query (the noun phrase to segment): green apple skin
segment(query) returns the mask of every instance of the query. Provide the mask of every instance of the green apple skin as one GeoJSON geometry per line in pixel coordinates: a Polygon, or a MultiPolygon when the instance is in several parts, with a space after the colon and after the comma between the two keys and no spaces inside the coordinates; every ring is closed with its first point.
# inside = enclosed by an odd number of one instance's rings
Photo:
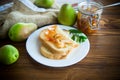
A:
{"type": "Polygon", "coordinates": [[[9,38],[13,41],[18,42],[26,40],[31,33],[37,29],[37,25],[33,23],[17,23],[13,25],[10,29],[8,33],[9,38]]]}
{"type": "Polygon", "coordinates": [[[12,45],[8,44],[10,45],[5,45],[0,48],[0,62],[6,65],[9,65],[14,63],[18,60],[19,56],[19,52],[17,48],[12,45]]]}
{"type": "Polygon", "coordinates": [[[73,7],[69,4],[63,4],[61,8],[59,13],[58,14],[58,21],[59,23],[64,25],[71,26],[75,24],[77,16],[76,12],[73,7]]]}
{"type": "Polygon", "coordinates": [[[54,5],[54,0],[35,0],[34,4],[39,7],[48,8],[52,7],[53,3],[54,5]]]}

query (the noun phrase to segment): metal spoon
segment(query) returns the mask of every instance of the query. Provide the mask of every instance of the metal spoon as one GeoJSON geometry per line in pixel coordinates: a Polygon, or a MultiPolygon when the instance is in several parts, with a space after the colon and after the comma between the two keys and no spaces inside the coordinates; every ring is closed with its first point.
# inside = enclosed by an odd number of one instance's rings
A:
{"type": "Polygon", "coordinates": [[[108,5],[102,7],[97,10],[101,9],[114,6],[120,5],[120,2],[116,2],[118,3],[115,3],[108,5]]]}
{"type": "MultiPolygon", "coordinates": [[[[100,7],[96,10],[96,13],[100,10],[106,8],[114,6],[120,5],[120,2],[116,2],[118,3],[115,3],[108,5],[100,7]]],[[[98,14],[86,14],[92,16],[94,16],[98,14]]]]}

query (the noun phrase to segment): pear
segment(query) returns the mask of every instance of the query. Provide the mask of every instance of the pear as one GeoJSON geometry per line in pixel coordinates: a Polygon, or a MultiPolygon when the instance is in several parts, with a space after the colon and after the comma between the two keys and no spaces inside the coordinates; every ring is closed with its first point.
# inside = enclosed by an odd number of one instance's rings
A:
{"type": "Polygon", "coordinates": [[[48,8],[52,7],[53,3],[54,5],[54,0],[35,0],[34,4],[39,7],[48,8]]]}
{"type": "Polygon", "coordinates": [[[75,10],[74,9],[71,5],[72,4],[63,4],[61,8],[59,13],[58,14],[58,21],[59,23],[64,25],[71,26],[75,24],[77,15],[75,10]]]}
{"type": "Polygon", "coordinates": [[[8,44],[3,46],[0,48],[0,63],[7,65],[13,64],[14,63],[18,60],[19,56],[19,52],[17,48],[15,46],[8,44]]]}
{"type": "Polygon", "coordinates": [[[17,23],[13,25],[10,29],[8,33],[9,38],[13,41],[19,42],[22,41],[26,40],[31,33],[37,29],[37,25],[33,23],[17,23]]]}

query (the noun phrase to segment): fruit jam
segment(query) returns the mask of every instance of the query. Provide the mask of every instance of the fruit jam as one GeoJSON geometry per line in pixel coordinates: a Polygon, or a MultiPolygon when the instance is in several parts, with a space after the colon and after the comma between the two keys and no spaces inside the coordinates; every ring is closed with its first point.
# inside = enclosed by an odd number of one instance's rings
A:
{"type": "MultiPolygon", "coordinates": [[[[92,30],[88,21],[88,19],[84,18],[82,18],[80,17],[81,13],[78,13],[77,20],[77,28],[83,32],[83,33],[88,34],[92,34],[96,32],[98,30],[93,29],[92,30]]],[[[93,21],[93,26],[95,24],[93,21]]]]}
{"type": "Polygon", "coordinates": [[[89,5],[87,2],[83,2],[79,4],[78,7],[78,11],[79,9],[77,16],[77,28],[83,32],[83,33],[87,34],[91,34],[96,33],[99,28],[99,22],[101,17],[102,9],[100,10],[98,9],[102,6],[94,2],[89,3],[89,5]]]}

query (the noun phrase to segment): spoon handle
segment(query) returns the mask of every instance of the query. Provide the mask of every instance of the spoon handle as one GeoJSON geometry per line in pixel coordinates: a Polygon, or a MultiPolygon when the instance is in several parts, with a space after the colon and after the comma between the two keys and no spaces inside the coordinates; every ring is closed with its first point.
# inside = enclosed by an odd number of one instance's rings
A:
{"type": "Polygon", "coordinates": [[[104,8],[113,6],[120,5],[120,2],[118,2],[116,3],[104,6],[102,7],[104,8]]]}

